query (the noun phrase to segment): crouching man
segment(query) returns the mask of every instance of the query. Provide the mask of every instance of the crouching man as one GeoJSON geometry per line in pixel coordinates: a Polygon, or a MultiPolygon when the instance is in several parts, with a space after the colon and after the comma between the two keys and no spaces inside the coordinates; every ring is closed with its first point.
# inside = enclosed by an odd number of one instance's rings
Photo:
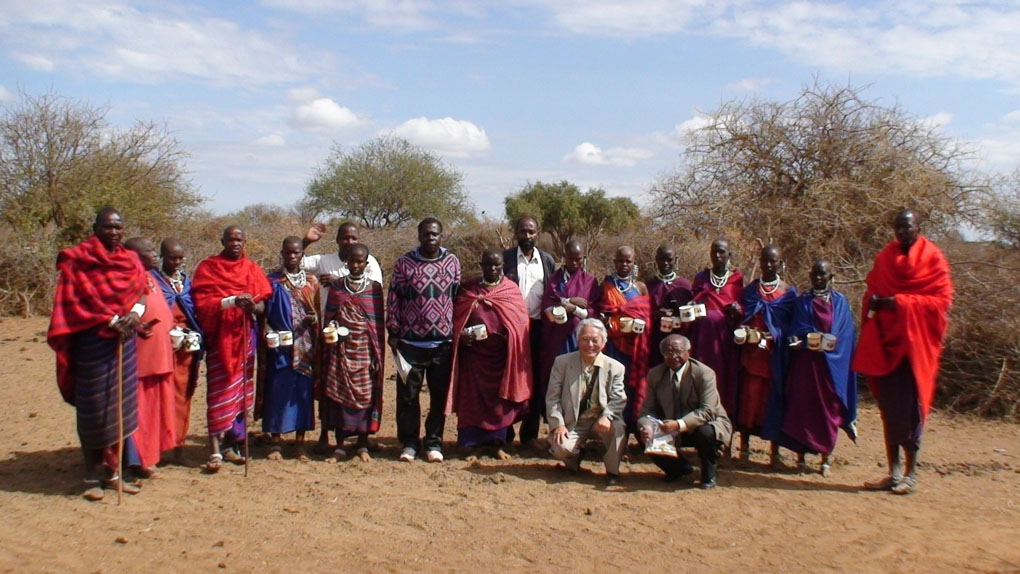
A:
{"type": "MultiPolygon", "coordinates": [[[[685,336],[673,334],[665,338],[659,346],[665,362],[651,369],[648,376],[648,392],[638,423],[642,438],[647,443],[652,439],[655,423],[659,424],[659,434],[676,433],[675,447],[694,447],[698,452],[701,470],[700,487],[706,489],[716,487],[717,459],[722,448],[729,440],[733,427],[720,401],[714,371],[705,364],[690,358],[691,343],[685,336]]],[[[655,455],[650,458],[666,473],[665,482],[674,482],[693,471],[693,467],[681,455],[676,458],[655,455]]]]}
{"type": "Polygon", "coordinates": [[[625,445],[624,440],[625,427],[622,416],[627,400],[624,388],[625,370],[623,364],[601,353],[607,342],[607,332],[600,320],[590,318],[579,322],[577,329],[578,351],[561,355],[554,360],[546,396],[546,404],[548,416],[550,450],[554,457],[565,462],[568,469],[575,472],[579,469],[584,445],[594,433],[606,446],[604,461],[606,472],[606,483],[610,486],[618,484],[620,462],[625,445]]]}

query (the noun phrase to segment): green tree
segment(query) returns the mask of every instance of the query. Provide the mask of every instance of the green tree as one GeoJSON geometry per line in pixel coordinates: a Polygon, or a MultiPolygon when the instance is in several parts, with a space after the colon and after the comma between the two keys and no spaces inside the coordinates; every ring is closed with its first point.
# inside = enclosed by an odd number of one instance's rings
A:
{"type": "Polygon", "coordinates": [[[600,188],[592,188],[582,194],[577,186],[564,180],[553,184],[538,182],[526,184],[520,191],[505,198],[504,203],[506,216],[511,223],[525,215],[533,215],[541,221],[542,230],[553,237],[557,254],[562,256],[564,244],[572,238],[584,239],[588,254],[597,248],[604,233],[611,228],[614,232],[627,229],[639,220],[640,210],[631,199],[623,197],[607,197],[606,191],[600,188]]]}
{"type": "Polygon", "coordinates": [[[436,216],[446,223],[463,223],[474,219],[473,206],[462,187],[462,174],[444,165],[439,158],[399,137],[380,136],[351,151],[345,151],[338,145],[309,183],[299,209],[303,213],[327,214],[354,219],[367,229],[397,227],[414,223],[426,216],[436,216]]]}
{"type": "Polygon", "coordinates": [[[88,238],[97,209],[109,204],[122,212],[131,233],[141,233],[157,239],[172,231],[205,200],[192,189],[184,168],[185,153],[171,133],[156,124],[141,122],[128,129],[114,129],[105,119],[106,111],[50,93],[36,97],[21,92],[19,99],[0,108],[0,270],[0,313],[19,312],[27,316],[50,305],[54,274],[53,267],[57,250],[88,238]]]}
{"type": "Polygon", "coordinates": [[[151,232],[164,229],[193,212],[204,200],[192,187],[184,168],[185,153],[170,131],[153,123],[140,122],[126,130],[113,129],[105,119],[106,110],[84,104],[53,94],[35,97],[22,93],[19,101],[3,108],[0,118],[0,217],[18,233],[36,233],[41,229],[51,231],[56,241],[64,245],[80,241],[90,234],[95,212],[106,204],[117,207],[132,227],[151,232]]]}

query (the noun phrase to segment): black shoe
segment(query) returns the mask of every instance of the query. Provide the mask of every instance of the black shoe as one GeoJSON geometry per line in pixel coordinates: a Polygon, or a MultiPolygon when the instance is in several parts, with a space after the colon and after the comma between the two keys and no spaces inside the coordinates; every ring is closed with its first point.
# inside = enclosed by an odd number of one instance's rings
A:
{"type": "Polygon", "coordinates": [[[710,462],[703,459],[701,462],[701,473],[700,488],[705,489],[713,488],[717,485],[716,481],[717,473],[716,463],[710,462]]]}

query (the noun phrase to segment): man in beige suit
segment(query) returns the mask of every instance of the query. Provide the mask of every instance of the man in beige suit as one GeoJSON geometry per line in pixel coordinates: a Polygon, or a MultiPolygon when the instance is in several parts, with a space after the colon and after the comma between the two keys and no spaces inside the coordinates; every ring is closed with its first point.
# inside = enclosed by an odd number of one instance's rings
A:
{"type": "Polygon", "coordinates": [[[625,426],[621,416],[627,400],[624,387],[624,366],[619,362],[601,353],[607,341],[607,332],[601,320],[590,318],[579,322],[576,332],[579,351],[558,356],[554,361],[546,395],[550,449],[555,458],[565,461],[568,469],[576,472],[580,467],[582,447],[593,433],[606,444],[605,464],[607,485],[616,485],[619,481],[619,467],[624,445],[625,426]]]}
{"type": "MultiPolygon", "coordinates": [[[[654,426],[658,420],[660,434],[676,433],[675,443],[677,447],[692,446],[697,450],[700,459],[701,473],[700,488],[705,489],[716,487],[716,464],[722,445],[728,442],[732,431],[732,425],[720,401],[714,371],[705,364],[690,358],[691,344],[685,336],[673,334],[661,341],[660,348],[665,362],[651,369],[648,375],[648,392],[638,423],[642,437],[646,443],[651,439],[654,426]]],[[[666,473],[665,482],[675,482],[694,469],[681,455],[677,458],[655,455],[651,460],[666,473]]]]}

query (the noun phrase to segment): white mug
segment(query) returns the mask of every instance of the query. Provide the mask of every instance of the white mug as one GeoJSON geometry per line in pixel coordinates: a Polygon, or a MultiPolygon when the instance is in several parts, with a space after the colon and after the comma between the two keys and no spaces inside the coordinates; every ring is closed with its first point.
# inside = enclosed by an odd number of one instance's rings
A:
{"type": "Polygon", "coordinates": [[[748,333],[747,329],[741,327],[734,330],[734,342],[739,345],[744,344],[747,340],[748,333]]]}
{"type": "Polygon", "coordinates": [[[703,317],[707,317],[707,308],[705,304],[694,304],[695,317],[698,318],[703,317]]]}
{"type": "Polygon", "coordinates": [[[323,329],[323,338],[325,343],[330,344],[336,344],[339,339],[337,331],[337,327],[330,325],[323,329]]]}
{"type": "Polygon", "coordinates": [[[236,302],[236,296],[229,296],[221,299],[221,309],[227,309],[235,306],[236,302]]]}
{"type": "Polygon", "coordinates": [[[340,325],[336,329],[336,334],[339,341],[347,341],[350,335],[350,331],[348,327],[340,325]]]}
{"type": "Polygon", "coordinates": [[[807,345],[810,350],[818,351],[821,347],[822,334],[818,332],[811,332],[806,335],[807,341],[807,345]]]}
{"type": "Polygon", "coordinates": [[[647,324],[645,320],[637,318],[634,318],[632,325],[632,331],[636,334],[640,334],[644,332],[647,324]]]}
{"type": "Polygon", "coordinates": [[[175,327],[169,331],[169,333],[172,343],[172,347],[175,351],[181,349],[184,343],[185,339],[185,334],[183,330],[178,327],[175,327]]]}
{"type": "Polygon", "coordinates": [[[293,346],[294,340],[292,331],[279,331],[279,341],[281,346],[293,346]]]}
{"type": "Polygon", "coordinates": [[[567,321],[567,313],[565,307],[561,306],[556,306],[551,309],[551,313],[553,321],[558,324],[565,324],[567,321]]]}
{"type": "Polygon", "coordinates": [[[191,331],[186,334],[185,339],[184,348],[189,352],[198,352],[201,348],[201,335],[197,332],[191,331]]]}
{"type": "Polygon", "coordinates": [[[752,328],[747,328],[747,343],[753,345],[757,344],[761,341],[762,337],[762,333],[756,329],[752,328]]]}
{"type": "Polygon", "coordinates": [[[674,328],[674,317],[670,316],[663,316],[660,320],[660,331],[666,333],[670,333],[674,328]]]}
{"type": "Polygon", "coordinates": [[[693,322],[696,318],[696,312],[694,306],[690,305],[684,305],[679,308],[680,318],[681,322],[686,323],[693,322]]]}
{"type": "Polygon", "coordinates": [[[271,348],[276,348],[280,346],[280,337],[278,333],[270,331],[265,334],[266,347],[271,348]]]}
{"type": "Polygon", "coordinates": [[[623,333],[631,333],[633,330],[634,319],[630,317],[620,317],[619,320],[620,331],[623,333]]]}
{"type": "Polygon", "coordinates": [[[821,342],[821,350],[828,352],[834,351],[836,348],[837,338],[834,334],[826,333],[822,335],[821,342]]]}

